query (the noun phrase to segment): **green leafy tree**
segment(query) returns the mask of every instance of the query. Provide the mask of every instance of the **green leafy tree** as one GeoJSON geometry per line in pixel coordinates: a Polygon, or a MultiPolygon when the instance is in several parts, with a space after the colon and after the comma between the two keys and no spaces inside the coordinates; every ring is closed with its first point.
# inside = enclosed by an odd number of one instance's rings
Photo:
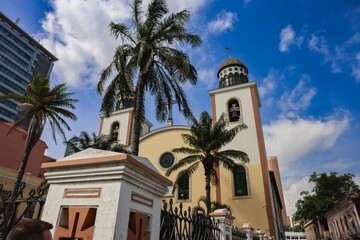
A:
{"type": "Polygon", "coordinates": [[[24,153],[10,199],[15,201],[22,180],[29,156],[32,149],[41,137],[44,127],[48,121],[52,131],[52,136],[56,144],[56,133],[60,133],[64,140],[65,138],[64,128],[71,130],[64,118],[65,117],[76,121],[77,117],[67,109],[75,109],[74,103],[79,101],[70,97],[75,93],[67,93],[67,88],[65,83],[56,85],[53,87],[50,86],[50,80],[48,75],[44,79],[38,74],[26,88],[26,95],[22,95],[13,93],[4,96],[0,96],[0,100],[8,99],[12,99],[19,102],[18,109],[24,112],[24,116],[14,123],[14,124],[9,130],[9,132],[14,128],[19,126],[24,123],[30,123],[27,136],[26,137],[24,153]]]}
{"type": "Polygon", "coordinates": [[[105,150],[117,152],[128,153],[124,145],[117,143],[117,140],[104,135],[99,138],[95,133],[90,134],[84,131],[82,131],[79,136],[80,137],[75,136],[68,141],[63,142],[74,152],[78,152],[91,147],[100,149],[105,150]]]}
{"type": "Polygon", "coordinates": [[[185,177],[192,175],[198,168],[201,164],[203,166],[205,174],[206,192],[206,197],[208,204],[210,201],[210,196],[211,182],[216,185],[217,179],[216,168],[221,164],[227,169],[231,171],[237,170],[239,166],[234,160],[239,160],[247,164],[249,161],[248,155],[244,152],[236,150],[221,150],[221,148],[230,143],[239,131],[247,128],[246,124],[238,124],[230,129],[226,129],[227,125],[225,114],[222,114],[213,127],[213,121],[210,115],[205,110],[201,115],[199,121],[194,117],[188,118],[191,122],[190,134],[182,134],[183,141],[190,147],[182,147],[173,149],[173,152],[188,154],[190,155],[180,160],[167,170],[166,175],[168,176],[173,172],[187,165],[191,165],[179,174],[175,184],[185,177]]]}
{"type": "Polygon", "coordinates": [[[186,25],[190,19],[190,13],[186,10],[170,14],[165,0],[152,0],[149,4],[145,15],[141,8],[142,0],[134,0],[132,7],[132,15],[131,24],[128,26],[122,23],[110,23],[110,30],[115,39],[121,38],[122,44],[116,50],[112,61],[109,66],[102,71],[97,88],[98,94],[104,94],[101,111],[108,113],[112,111],[119,96],[123,99],[129,99],[129,97],[134,96],[134,122],[132,144],[132,153],[138,155],[140,132],[140,125],[144,116],[145,94],[146,89],[150,94],[155,96],[156,118],[160,121],[165,121],[169,111],[168,104],[175,100],[182,109],[185,116],[189,116],[190,112],[186,97],[181,85],[185,83],[196,84],[197,80],[197,72],[190,62],[189,56],[185,53],[174,48],[173,46],[186,43],[192,47],[198,47],[201,43],[201,38],[194,34],[187,32],[186,25]],[[133,91],[133,81],[137,77],[136,87],[133,91]],[[110,82],[105,91],[104,87],[109,80],[110,82]],[[116,74],[112,73],[116,70],[116,74]]]}
{"type": "Polygon", "coordinates": [[[324,212],[333,206],[335,202],[345,197],[348,192],[352,190],[359,191],[359,187],[353,180],[354,174],[347,174],[339,175],[335,172],[331,172],[328,176],[326,173],[317,174],[315,171],[309,178],[309,183],[313,183],[314,186],[311,192],[307,191],[303,191],[301,194],[302,198],[297,201],[296,206],[297,210],[294,215],[294,219],[297,221],[315,220],[319,218],[322,223],[323,221],[323,216],[324,212]]]}

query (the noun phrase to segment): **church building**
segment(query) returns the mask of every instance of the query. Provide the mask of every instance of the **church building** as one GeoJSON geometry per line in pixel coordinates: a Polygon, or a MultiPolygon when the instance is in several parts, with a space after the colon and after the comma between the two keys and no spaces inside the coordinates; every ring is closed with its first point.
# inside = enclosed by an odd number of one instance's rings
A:
{"type": "MultiPolygon", "coordinates": [[[[271,189],[271,184],[259,110],[261,106],[257,83],[248,81],[248,68],[238,59],[230,58],[222,63],[218,71],[219,87],[208,92],[210,96],[209,101],[212,108],[212,117],[214,122],[225,112],[228,120],[227,128],[231,128],[240,123],[245,123],[249,129],[240,131],[232,141],[223,148],[239,150],[247,153],[250,160],[249,164],[238,163],[241,167],[241,171],[232,172],[220,166],[218,170],[219,180],[217,185],[211,187],[211,199],[231,206],[231,213],[235,218],[235,225],[240,227],[247,223],[251,225],[256,231],[259,227],[268,236],[279,236],[278,229],[282,228],[282,221],[278,221],[275,216],[273,191],[271,189]]],[[[173,125],[171,121],[161,128],[150,131],[152,124],[145,118],[141,126],[141,135],[139,149],[139,156],[148,158],[161,174],[165,175],[166,170],[187,155],[171,152],[174,148],[185,146],[181,135],[190,132],[190,126],[173,125]]],[[[99,135],[109,135],[117,139],[119,143],[130,146],[133,123],[133,108],[119,105],[116,111],[112,112],[110,116],[100,115],[101,121],[99,135]]],[[[170,191],[165,198],[168,200],[172,198],[176,204],[182,202],[185,208],[196,206],[200,197],[205,195],[205,180],[203,168],[199,168],[191,177],[180,182],[174,191],[170,191]]],[[[174,182],[181,169],[168,178],[174,182]]]]}

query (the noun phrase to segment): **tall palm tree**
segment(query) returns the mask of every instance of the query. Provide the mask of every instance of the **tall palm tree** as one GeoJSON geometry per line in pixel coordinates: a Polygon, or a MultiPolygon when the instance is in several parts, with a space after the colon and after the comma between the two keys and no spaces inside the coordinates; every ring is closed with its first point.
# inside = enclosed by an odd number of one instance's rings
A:
{"type": "Polygon", "coordinates": [[[24,116],[14,123],[14,124],[9,130],[9,132],[14,128],[19,126],[24,123],[30,123],[27,136],[26,137],[24,154],[19,168],[18,173],[10,199],[13,201],[17,198],[19,187],[22,180],[29,156],[33,147],[37,143],[41,136],[46,123],[49,122],[52,132],[52,136],[56,144],[56,131],[65,139],[64,126],[67,130],[71,130],[64,118],[69,118],[73,120],[77,120],[77,117],[71,112],[66,109],[68,108],[75,109],[74,103],[79,101],[70,97],[75,93],[67,93],[67,88],[65,83],[56,85],[53,87],[50,86],[50,81],[49,76],[42,78],[39,74],[34,77],[32,82],[26,87],[26,95],[22,95],[13,93],[4,96],[0,96],[0,100],[8,99],[12,99],[19,102],[18,109],[25,111],[24,116]]]}
{"type": "Polygon", "coordinates": [[[117,143],[117,140],[108,136],[102,135],[100,138],[93,132],[90,137],[90,134],[84,131],[82,131],[79,136],[80,137],[75,136],[68,141],[63,142],[74,152],[78,152],[91,147],[100,149],[105,150],[117,152],[128,153],[128,151],[126,150],[124,145],[117,143]]]}
{"type": "Polygon", "coordinates": [[[191,165],[179,174],[175,184],[182,180],[185,177],[192,175],[198,168],[200,164],[203,165],[205,175],[206,189],[206,202],[211,203],[210,197],[211,181],[214,185],[217,181],[216,168],[221,164],[227,169],[231,171],[237,170],[239,166],[234,160],[239,160],[244,163],[249,163],[249,156],[244,152],[237,150],[221,150],[221,148],[231,142],[239,131],[247,128],[246,124],[239,124],[230,129],[226,129],[227,125],[225,114],[222,114],[217,122],[213,125],[211,116],[205,110],[201,115],[199,121],[194,117],[190,117],[191,125],[190,134],[182,134],[183,142],[189,146],[172,149],[174,153],[182,153],[190,155],[182,159],[170,167],[166,172],[166,176],[168,176],[173,172],[187,165],[191,165]]]}
{"type": "Polygon", "coordinates": [[[190,13],[186,10],[170,14],[165,0],[152,0],[149,4],[145,15],[142,9],[142,0],[134,0],[132,7],[132,15],[131,24],[128,26],[122,23],[110,23],[110,30],[115,39],[122,38],[122,44],[116,50],[112,61],[109,66],[102,71],[98,85],[97,90],[99,94],[104,94],[101,111],[108,113],[112,111],[119,95],[121,95],[121,99],[125,99],[125,96],[134,96],[134,128],[132,142],[132,153],[138,155],[140,132],[140,125],[144,116],[145,90],[149,91],[151,95],[155,95],[156,115],[157,120],[161,121],[165,121],[168,113],[168,103],[175,99],[185,116],[189,115],[190,111],[185,94],[180,85],[188,82],[195,85],[197,81],[197,72],[190,62],[189,56],[185,53],[174,48],[174,45],[187,43],[192,47],[198,47],[201,43],[201,38],[194,34],[188,33],[185,25],[190,19],[190,13]],[[133,81],[137,76],[136,89],[132,90],[133,81]],[[111,80],[105,92],[104,87],[108,80],[111,80]],[[115,70],[117,74],[111,74],[115,70]]]}

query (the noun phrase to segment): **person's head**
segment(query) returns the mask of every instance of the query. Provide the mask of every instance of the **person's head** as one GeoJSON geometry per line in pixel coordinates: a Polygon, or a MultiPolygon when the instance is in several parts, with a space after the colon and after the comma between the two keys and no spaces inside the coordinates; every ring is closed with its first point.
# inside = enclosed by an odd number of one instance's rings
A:
{"type": "Polygon", "coordinates": [[[50,230],[51,229],[53,228],[53,225],[47,222],[39,220],[33,219],[22,219],[10,232],[7,237],[6,240],[51,240],[52,238],[50,230]]]}

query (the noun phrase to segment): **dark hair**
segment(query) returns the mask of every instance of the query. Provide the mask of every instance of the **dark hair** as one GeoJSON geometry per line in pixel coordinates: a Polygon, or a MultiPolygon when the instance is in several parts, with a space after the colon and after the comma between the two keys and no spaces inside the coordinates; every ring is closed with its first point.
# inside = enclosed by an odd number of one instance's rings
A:
{"type": "Polygon", "coordinates": [[[49,230],[53,228],[53,225],[47,222],[35,219],[28,219],[24,218],[11,230],[6,239],[7,240],[42,240],[44,239],[43,235],[43,231],[45,230],[49,230]]]}

